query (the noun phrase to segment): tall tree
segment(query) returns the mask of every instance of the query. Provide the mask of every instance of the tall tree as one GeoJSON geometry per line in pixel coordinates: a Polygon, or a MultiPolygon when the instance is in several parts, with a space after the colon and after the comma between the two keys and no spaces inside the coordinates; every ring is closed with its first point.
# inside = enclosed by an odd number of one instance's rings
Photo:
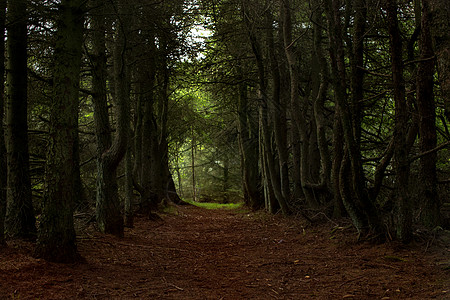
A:
{"type": "Polygon", "coordinates": [[[261,192],[258,186],[259,182],[258,157],[259,157],[258,148],[258,138],[256,125],[256,121],[252,119],[251,109],[248,99],[248,88],[247,83],[243,80],[242,69],[240,66],[238,69],[239,86],[238,93],[238,120],[239,142],[239,147],[242,160],[241,165],[243,186],[244,198],[245,203],[254,210],[261,208],[263,203],[261,196],[261,192]]]}
{"type": "Polygon", "coordinates": [[[369,197],[365,184],[365,177],[362,166],[361,156],[353,128],[353,123],[354,117],[350,105],[347,92],[347,73],[345,65],[345,52],[343,40],[342,15],[340,8],[339,1],[333,0],[325,0],[325,9],[327,16],[330,45],[329,49],[331,62],[332,78],[336,102],[336,112],[339,116],[345,145],[345,152],[342,158],[339,181],[342,200],[347,211],[359,232],[364,233],[369,231],[377,233],[381,231],[381,225],[378,213],[374,204],[369,197]]]}
{"type": "Polygon", "coordinates": [[[75,202],[74,165],[74,149],[77,131],[78,99],[81,61],[84,23],[84,0],[62,0],[58,7],[56,42],[54,49],[53,94],[50,110],[50,129],[47,153],[47,163],[45,171],[45,178],[42,215],[35,252],[36,256],[52,261],[61,262],[73,262],[79,258],[76,245],[76,239],[73,221],[73,207],[75,202]]]}
{"type": "MultiPolygon", "coordinates": [[[[90,4],[92,8],[91,13],[92,43],[92,51],[90,58],[92,65],[92,99],[94,110],[94,126],[96,137],[97,172],[96,203],[97,207],[101,206],[110,199],[117,198],[117,185],[116,174],[107,170],[102,162],[102,155],[107,152],[111,146],[112,140],[107,97],[107,68],[106,45],[106,14],[105,4],[101,1],[92,0],[90,4]]],[[[99,228],[104,232],[103,226],[99,228]]],[[[99,218],[97,211],[97,219],[99,218]]]]}
{"type": "MultiPolygon", "coordinates": [[[[419,138],[421,152],[427,152],[435,148],[437,143],[436,124],[436,108],[433,89],[434,89],[433,77],[435,72],[433,56],[432,39],[430,28],[429,4],[427,0],[422,1],[421,26],[421,30],[419,42],[421,61],[418,66],[417,89],[417,102],[419,118],[419,138]]],[[[423,223],[430,227],[434,227],[440,224],[440,203],[437,191],[437,173],[436,169],[437,153],[434,151],[420,158],[420,180],[422,184],[420,195],[423,202],[422,219],[423,223]]]]}
{"type": "Polygon", "coordinates": [[[396,230],[398,236],[402,241],[407,242],[411,239],[412,231],[412,205],[409,194],[409,181],[410,169],[408,155],[407,138],[408,118],[408,109],[405,96],[406,94],[404,77],[403,72],[403,62],[402,55],[403,51],[398,19],[398,8],[397,1],[388,1],[386,6],[388,27],[390,38],[390,49],[393,87],[393,95],[395,103],[394,152],[396,178],[395,186],[396,190],[397,218],[396,230]]]}
{"type": "MultiPolygon", "coordinates": [[[[1,0],[0,3],[0,78],[4,79],[5,71],[5,35],[6,13],[7,0],[1,0]]],[[[0,175],[0,246],[5,243],[4,238],[4,224],[6,209],[7,198],[6,194],[7,180],[7,172],[1,172],[0,175]]],[[[4,136],[4,130],[3,126],[0,126],[0,167],[3,171],[7,169],[6,164],[6,150],[4,136]]],[[[4,102],[5,98],[4,91],[4,80],[0,80],[0,124],[3,124],[4,118],[4,102]]]]}
{"type": "Polygon", "coordinates": [[[326,133],[326,129],[327,125],[326,120],[325,103],[326,103],[329,81],[329,76],[328,63],[324,54],[322,43],[323,35],[322,33],[324,25],[323,10],[320,6],[320,3],[315,3],[316,10],[313,15],[313,46],[312,63],[313,67],[311,73],[312,73],[313,89],[312,97],[314,118],[316,126],[317,138],[317,147],[319,151],[321,167],[320,180],[319,184],[317,184],[316,193],[321,192],[326,196],[332,194],[331,179],[331,161],[326,133]]]}
{"type": "MultiPolygon", "coordinates": [[[[127,62],[128,52],[127,36],[129,32],[130,21],[129,6],[122,1],[118,1],[116,9],[118,21],[116,28],[113,53],[114,75],[114,91],[115,109],[117,120],[117,128],[114,141],[110,142],[107,131],[109,127],[108,114],[106,95],[102,92],[98,98],[94,98],[94,105],[97,106],[96,124],[98,140],[98,153],[97,162],[98,166],[97,185],[97,197],[96,206],[97,224],[102,232],[122,236],[124,227],[121,204],[119,197],[116,174],[117,168],[126,153],[128,140],[130,119],[129,114],[130,101],[129,97],[130,89],[130,79],[127,62]]],[[[100,51],[103,53],[96,53],[102,61],[98,62],[104,64],[104,51],[100,51]]],[[[104,90],[105,82],[99,83],[99,91],[104,90]]],[[[99,34],[104,35],[100,23],[99,34]]],[[[104,71],[98,69],[99,75],[104,71]]],[[[104,42],[104,36],[99,42],[104,42]]],[[[103,65],[98,68],[103,68],[106,66],[103,65]]],[[[106,78],[98,78],[102,80],[106,80],[106,78]]],[[[104,47],[102,44],[97,47],[104,47]]]]}
{"type": "Polygon", "coordinates": [[[431,28],[435,53],[437,61],[437,67],[439,76],[439,80],[442,92],[442,97],[444,101],[445,113],[448,119],[450,120],[450,29],[450,2],[446,0],[429,0],[429,12],[431,15],[431,28]]]}
{"type": "Polygon", "coordinates": [[[282,89],[282,81],[286,78],[282,78],[282,70],[280,67],[279,57],[283,57],[277,54],[278,49],[275,38],[273,25],[274,21],[274,17],[270,9],[266,9],[263,18],[266,29],[265,32],[265,42],[267,50],[268,64],[271,74],[272,91],[270,99],[268,103],[268,112],[272,118],[273,132],[276,148],[277,165],[275,167],[279,176],[281,194],[286,202],[291,198],[289,174],[288,170],[289,156],[287,145],[286,102],[284,98],[285,93],[282,89]]]}
{"type": "Polygon", "coordinates": [[[308,124],[307,113],[308,101],[307,96],[300,87],[300,63],[302,58],[297,43],[293,38],[292,4],[292,0],[283,0],[281,10],[283,29],[282,28],[285,52],[287,59],[290,78],[290,94],[291,116],[293,120],[292,125],[296,127],[294,130],[299,133],[301,148],[301,153],[299,161],[299,166],[295,166],[300,169],[301,183],[306,201],[310,207],[317,208],[318,204],[317,200],[314,196],[312,190],[308,187],[307,182],[310,177],[308,160],[309,160],[308,154],[310,147],[310,141],[308,131],[308,124]]]}
{"type": "Polygon", "coordinates": [[[7,103],[6,108],[7,112],[6,125],[7,125],[6,136],[8,159],[7,208],[5,228],[8,234],[17,237],[29,237],[36,234],[36,229],[34,211],[32,201],[31,185],[29,169],[28,129],[27,114],[27,21],[27,0],[13,1],[8,1],[8,23],[10,24],[8,28],[7,49],[8,56],[7,93],[7,103]]]}
{"type": "Polygon", "coordinates": [[[142,155],[140,159],[142,163],[141,167],[141,187],[140,191],[141,197],[141,204],[146,214],[156,209],[159,200],[157,195],[152,189],[153,180],[152,171],[152,161],[156,155],[152,151],[158,151],[155,144],[157,135],[156,132],[157,129],[156,124],[154,108],[156,97],[154,90],[157,72],[156,67],[156,61],[157,51],[154,28],[151,28],[147,34],[147,42],[145,45],[146,49],[143,51],[148,51],[149,56],[146,62],[143,62],[138,68],[139,83],[138,92],[141,98],[142,110],[141,128],[142,132],[140,135],[141,139],[140,144],[141,148],[140,153],[142,155]]]}

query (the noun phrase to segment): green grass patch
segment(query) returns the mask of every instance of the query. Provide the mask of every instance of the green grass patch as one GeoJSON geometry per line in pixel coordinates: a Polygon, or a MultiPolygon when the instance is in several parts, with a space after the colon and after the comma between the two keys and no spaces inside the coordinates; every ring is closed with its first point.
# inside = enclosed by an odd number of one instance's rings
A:
{"type": "Polygon", "coordinates": [[[222,204],[218,203],[202,202],[197,202],[190,200],[182,200],[184,201],[195,206],[207,209],[225,209],[234,210],[239,209],[243,207],[243,203],[236,203],[222,204]]]}

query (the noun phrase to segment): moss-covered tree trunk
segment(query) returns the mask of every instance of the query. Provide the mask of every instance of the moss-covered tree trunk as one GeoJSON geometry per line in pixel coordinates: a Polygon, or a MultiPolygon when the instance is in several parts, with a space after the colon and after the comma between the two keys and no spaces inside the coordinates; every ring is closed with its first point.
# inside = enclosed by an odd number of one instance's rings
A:
{"type": "Polygon", "coordinates": [[[16,237],[27,237],[34,236],[36,232],[35,217],[32,202],[31,184],[29,172],[27,105],[27,0],[15,0],[13,1],[8,1],[8,32],[7,43],[8,65],[7,84],[6,122],[7,165],[8,172],[7,187],[7,207],[5,228],[8,235],[16,237]]]}
{"type": "Polygon", "coordinates": [[[45,171],[45,178],[42,213],[35,254],[47,260],[59,262],[72,262],[79,258],[76,245],[73,217],[73,206],[75,202],[74,167],[74,148],[77,131],[78,92],[83,38],[83,18],[84,12],[82,0],[62,0],[58,8],[57,30],[54,54],[53,87],[53,97],[50,108],[49,140],[47,151],[47,163],[45,171]]]}

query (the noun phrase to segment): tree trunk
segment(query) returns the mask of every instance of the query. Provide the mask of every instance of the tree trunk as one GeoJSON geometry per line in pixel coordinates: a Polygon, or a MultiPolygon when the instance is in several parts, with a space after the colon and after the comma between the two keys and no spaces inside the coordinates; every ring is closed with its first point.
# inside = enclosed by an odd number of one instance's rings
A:
{"type": "Polygon", "coordinates": [[[353,6],[355,13],[355,18],[352,42],[352,55],[350,64],[351,66],[351,93],[352,91],[351,103],[353,119],[353,124],[355,139],[355,146],[358,152],[360,152],[362,116],[362,106],[364,94],[364,41],[366,33],[366,29],[367,5],[365,0],[353,0],[353,6]]]}
{"type": "Polygon", "coordinates": [[[321,166],[320,180],[319,187],[321,187],[325,190],[325,194],[332,194],[331,179],[331,161],[326,134],[325,103],[328,89],[329,75],[328,65],[323,52],[322,41],[322,25],[323,23],[322,10],[318,10],[314,15],[314,54],[319,70],[317,77],[319,83],[316,95],[313,99],[314,103],[314,113],[317,135],[317,143],[320,156],[321,166]]]}
{"type": "Polygon", "coordinates": [[[283,198],[287,201],[291,198],[288,164],[289,156],[287,145],[287,137],[286,104],[282,96],[281,86],[282,84],[281,73],[275,47],[274,33],[273,35],[274,28],[272,28],[273,20],[270,10],[266,10],[266,36],[268,51],[270,69],[272,74],[272,101],[269,101],[268,110],[273,118],[273,129],[276,147],[278,155],[278,165],[280,176],[280,187],[283,198]]]}
{"type": "Polygon", "coordinates": [[[254,31],[254,27],[249,18],[246,3],[243,6],[244,14],[244,19],[248,32],[248,36],[251,43],[252,50],[256,60],[258,74],[260,103],[259,108],[261,129],[262,139],[264,150],[267,161],[267,174],[273,187],[273,191],[284,215],[290,214],[290,210],[287,204],[287,200],[283,195],[281,189],[281,179],[277,176],[275,159],[272,151],[270,130],[269,126],[268,109],[268,105],[269,101],[267,93],[264,63],[260,44],[254,31]]]}
{"type": "Polygon", "coordinates": [[[437,62],[437,66],[441,91],[441,96],[444,102],[445,114],[448,120],[450,120],[450,29],[450,1],[446,0],[429,0],[429,9],[431,21],[431,32],[432,32],[434,48],[437,62]]]}
{"type": "MultiPolygon", "coordinates": [[[[104,223],[106,208],[103,207],[112,199],[117,198],[117,183],[115,170],[108,170],[103,160],[102,155],[110,149],[112,142],[111,131],[107,99],[107,88],[106,84],[107,80],[106,39],[105,40],[106,22],[105,17],[106,11],[99,9],[104,7],[102,2],[97,0],[93,0],[91,6],[100,8],[94,10],[91,22],[92,30],[92,37],[93,51],[91,58],[93,66],[92,87],[93,93],[94,121],[97,143],[97,192],[96,196],[97,222],[101,225],[100,230],[106,233],[108,229],[104,223]]],[[[119,228],[119,235],[121,234],[119,228]]]]}
{"type": "Polygon", "coordinates": [[[344,142],[342,130],[341,119],[338,107],[335,107],[335,111],[333,129],[333,149],[332,176],[333,191],[334,201],[334,206],[333,217],[340,217],[345,215],[346,210],[343,202],[343,198],[341,195],[341,188],[340,175],[341,165],[343,165],[344,153],[344,142]]]}
{"type": "Polygon", "coordinates": [[[134,226],[134,211],[133,202],[134,198],[133,177],[132,155],[131,142],[126,153],[125,162],[125,189],[124,212],[124,226],[131,228],[134,226]]]}
{"type": "Polygon", "coordinates": [[[6,121],[7,167],[8,171],[7,186],[7,205],[5,229],[9,236],[27,238],[34,237],[36,233],[36,229],[34,211],[32,203],[31,182],[29,172],[28,125],[27,118],[27,4],[27,0],[15,0],[13,1],[8,1],[8,21],[11,25],[8,28],[7,47],[8,59],[7,88],[6,121]]]}
{"type": "Polygon", "coordinates": [[[292,171],[293,193],[293,201],[298,202],[306,198],[303,192],[302,185],[300,169],[300,161],[302,156],[301,153],[301,146],[299,134],[298,129],[295,124],[291,124],[291,135],[290,140],[291,138],[292,158],[292,163],[293,167],[291,173],[292,171]]]}
{"type": "Polygon", "coordinates": [[[143,213],[151,216],[153,210],[156,210],[158,203],[158,195],[152,190],[154,177],[153,176],[154,166],[152,166],[155,155],[153,152],[157,150],[157,145],[154,145],[158,142],[156,130],[157,130],[154,107],[157,99],[155,94],[157,69],[156,58],[158,54],[158,50],[156,46],[156,38],[152,28],[146,33],[143,49],[147,53],[148,59],[137,67],[138,77],[139,93],[141,98],[142,112],[142,119],[140,147],[141,158],[140,156],[141,166],[140,165],[141,184],[142,189],[139,190],[141,198],[141,209],[143,213]]]}
{"type": "MultiPolygon", "coordinates": [[[[259,145],[260,159],[260,163],[262,167],[262,180],[265,204],[265,209],[270,213],[274,214],[278,212],[280,208],[279,203],[276,198],[274,190],[269,171],[268,160],[268,154],[264,146],[262,130],[262,126],[260,123],[259,128],[259,145]]],[[[259,123],[263,122],[262,121],[260,116],[259,123]]]]}
{"type": "Polygon", "coordinates": [[[299,74],[300,69],[299,66],[300,56],[299,52],[296,48],[295,43],[292,38],[291,4],[290,0],[284,0],[282,4],[283,36],[285,51],[289,67],[290,79],[290,87],[291,117],[293,121],[293,126],[295,126],[300,138],[301,156],[299,161],[300,165],[295,167],[300,168],[300,173],[303,193],[309,206],[312,208],[318,208],[318,203],[308,185],[309,173],[309,156],[308,158],[310,140],[309,140],[307,120],[307,96],[300,97],[299,74]]]}
{"type": "MultiPolygon", "coordinates": [[[[5,35],[6,13],[6,0],[0,0],[0,78],[2,79],[0,82],[0,124],[4,124],[4,103],[5,99],[4,90],[5,86],[4,82],[5,70],[5,35]]],[[[0,246],[5,245],[4,225],[6,210],[7,196],[6,192],[7,184],[7,172],[0,172],[0,246]]],[[[7,169],[7,154],[6,150],[4,130],[3,126],[0,126],[0,167],[3,171],[7,169]]]]}
{"type": "Polygon", "coordinates": [[[258,161],[259,154],[258,151],[258,135],[255,133],[256,129],[254,123],[257,123],[252,118],[249,110],[248,95],[247,97],[248,89],[246,83],[242,82],[239,86],[238,107],[239,135],[239,147],[242,158],[242,176],[245,199],[245,203],[254,210],[261,208],[262,204],[261,193],[258,186],[259,182],[258,161]]]}
{"type": "MultiPolygon", "coordinates": [[[[119,0],[118,6],[119,22],[117,27],[113,53],[114,67],[114,89],[115,110],[117,118],[116,134],[112,143],[110,141],[108,112],[105,92],[101,92],[98,98],[94,97],[94,112],[98,113],[93,117],[99,120],[96,121],[96,131],[98,144],[97,177],[97,194],[96,209],[97,223],[101,232],[113,234],[117,236],[123,236],[123,220],[121,204],[119,199],[116,172],[118,165],[123,158],[127,150],[130,117],[129,119],[129,108],[130,78],[126,58],[126,37],[129,32],[129,15],[127,11],[128,6],[119,0]]],[[[106,91],[106,85],[102,82],[107,79],[105,74],[101,74],[105,71],[99,70],[99,74],[105,78],[98,78],[103,81],[99,83],[99,91],[106,91]]],[[[100,24],[99,31],[101,42],[100,48],[104,47],[104,31],[101,31],[102,24],[100,24]]],[[[103,57],[102,65],[106,61],[103,57]]],[[[103,52],[99,55],[104,56],[103,52]]]]}
{"type": "MultiPolygon", "coordinates": [[[[133,174],[133,181],[141,185],[142,179],[142,136],[143,130],[142,132],[143,120],[143,106],[142,102],[143,96],[140,94],[136,96],[135,118],[134,135],[134,151],[133,174]]],[[[142,89],[138,88],[137,92],[140,93],[142,89]]],[[[136,85],[139,87],[141,84],[136,85]]],[[[139,77],[138,73],[136,77],[139,77]]]]}
{"type": "Polygon", "coordinates": [[[76,239],[73,221],[73,209],[75,193],[74,188],[74,147],[77,131],[78,95],[83,37],[83,0],[62,0],[58,10],[57,32],[54,55],[53,98],[50,108],[50,130],[45,177],[43,201],[43,207],[35,254],[47,260],[58,262],[73,262],[79,258],[76,245],[76,239]]]}
{"type": "Polygon", "coordinates": [[[169,162],[169,147],[167,139],[168,134],[167,129],[168,125],[169,99],[168,92],[170,81],[168,60],[169,54],[167,37],[164,34],[159,37],[160,43],[159,60],[158,75],[158,88],[157,118],[156,127],[154,131],[154,135],[153,168],[153,186],[152,188],[158,196],[158,203],[163,199],[169,200],[175,203],[180,203],[181,201],[174,187],[172,176],[170,173],[169,162]]]}
{"type": "MultiPolygon", "coordinates": [[[[419,118],[419,128],[420,148],[421,152],[426,152],[437,147],[435,101],[433,91],[434,60],[432,60],[433,55],[432,40],[430,29],[430,25],[428,1],[422,0],[421,29],[419,44],[421,59],[423,62],[419,63],[418,69],[417,86],[417,102],[419,118]]],[[[421,217],[423,224],[431,228],[440,225],[440,205],[437,190],[437,178],[436,169],[437,153],[433,152],[420,158],[420,177],[421,185],[420,198],[423,204],[421,217]]]]}
{"type": "Polygon", "coordinates": [[[409,166],[407,141],[408,113],[408,109],[405,96],[406,94],[404,76],[403,78],[402,42],[398,25],[397,10],[397,1],[388,1],[386,9],[387,11],[387,20],[390,39],[390,48],[392,76],[394,90],[395,112],[394,141],[394,166],[396,174],[395,188],[396,192],[397,218],[396,229],[399,239],[405,242],[411,241],[412,233],[412,205],[409,194],[409,175],[410,171],[409,166]]]}
{"type": "MultiPolygon", "coordinates": [[[[355,214],[348,211],[357,230],[361,233],[365,233],[369,230],[375,233],[380,233],[382,229],[378,213],[374,204],[369,197],[365,185],[365,177],[362,169],[361,160],[361,154],[359,151],[353,129],[353,117],[348,102],[344,48],[342,38],[341,14],[339,8],[339,2],[336,0],[325,0],[325,8],[328,20],[328,25],[330,44],[329,48],[331,61],[333,82],[335,93],[335,97],[340,116],[344,139],[350,163],[351,189],[352,197],[342,195],[344,203],[346,208],[352,206],[356,207],[360,206],[362,210],[354,210],[355,214]],[[368,222],[369,228],[357,227],[368,222]],[[345,203],[345,201],[355,201],[359,203],[345,203]]],[[[341,186],[345,182],[340,182],[341,186]]]]}

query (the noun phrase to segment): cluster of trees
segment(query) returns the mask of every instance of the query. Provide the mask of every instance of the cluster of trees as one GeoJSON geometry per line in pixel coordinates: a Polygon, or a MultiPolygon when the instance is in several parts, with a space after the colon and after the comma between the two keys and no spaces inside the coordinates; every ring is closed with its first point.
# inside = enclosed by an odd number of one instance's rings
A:
{"type": "Polygon", "coordinates": [[[449,2],[445,1],[297,0],[226,0],[201,2],[212,34],[203,64],[212,89],[234,99],[234,108],[237,112],[244,195],[246,203],[255,209],[263,207],[272,212],[280,210],[285,214],[301,212],[306,218],[319,210],[331,216],[349,216],[362,237],[383,238],[393,231],[400,240],[407,242],[412,238],[413,224],[420,223],[432,228],[442,225],[441,213],[449,171],[447,147],[449,143],[448,119],[449,113],[448,79],[449,73],[449,2]]]}
{"type": "Polygon", "coordinates": [[[79,0],[45,1],[1,1],[0,32],[8,32],[1,40],[6,48],[0,66],[6,65],[6,75],[5,99],[1,99],[0,116],[5,116],[6,133],[0,132],[1,163],[8,172],[2,172],[0,211],[0,242],[4,243],[6,237],[21,238],[37,238],[35,255],[53,261],[73,261],[78,259],[73,211],[94,207],[98,229],[102,232],[122,236],[125,226],[133,226],[133,214],[137,209],[151,216],[163,199],[179,202],[169,168],[169,150],[168,133],[169,99],[172,93],[173,80],[177,75],[175,68],[182,56],[190,55],[185,43],[194,18],[190,14],[194,8],[191,4],[176,0],[159,2],[79,0]],[[139,194],[139,201],[133,201],[135,192],[139,194]]]}
{"type": "Polygon", "coordinates": [[[299,213],[308,218],[320,212],[336,217],[348,215],[360,234],[380,238],[393,229],[401,241],[408,242],[412,236],[413,224],[420,223],[432,228],[443,224],[441,215],[450,168],[448,159],[450,100],[450,4],[445,0],[386,1],[364,0],[188,0],[140,1],[62,0],[54,1],[0,0],[0,65],[0,92],[0,132],[0,164],[6,172],[0,173],[0,244],[7,238],[37,238],[35,255],[53,261],[73,261],[78,259],[73,216],[75,210],[94,208],[98,230],[122,237],[125,226],[133,226],[133,214],[138,210],[150,216],[165,199],[180,204],[175,185],[182,192],[190,186],[194,200],[201,199],[199,188],[226,202],[231,192],[241,188],[244,200],[248,207],[286,214],[299,213]],[[204,38],[195,37],[195,32],[203,32],[204,38]]]}

